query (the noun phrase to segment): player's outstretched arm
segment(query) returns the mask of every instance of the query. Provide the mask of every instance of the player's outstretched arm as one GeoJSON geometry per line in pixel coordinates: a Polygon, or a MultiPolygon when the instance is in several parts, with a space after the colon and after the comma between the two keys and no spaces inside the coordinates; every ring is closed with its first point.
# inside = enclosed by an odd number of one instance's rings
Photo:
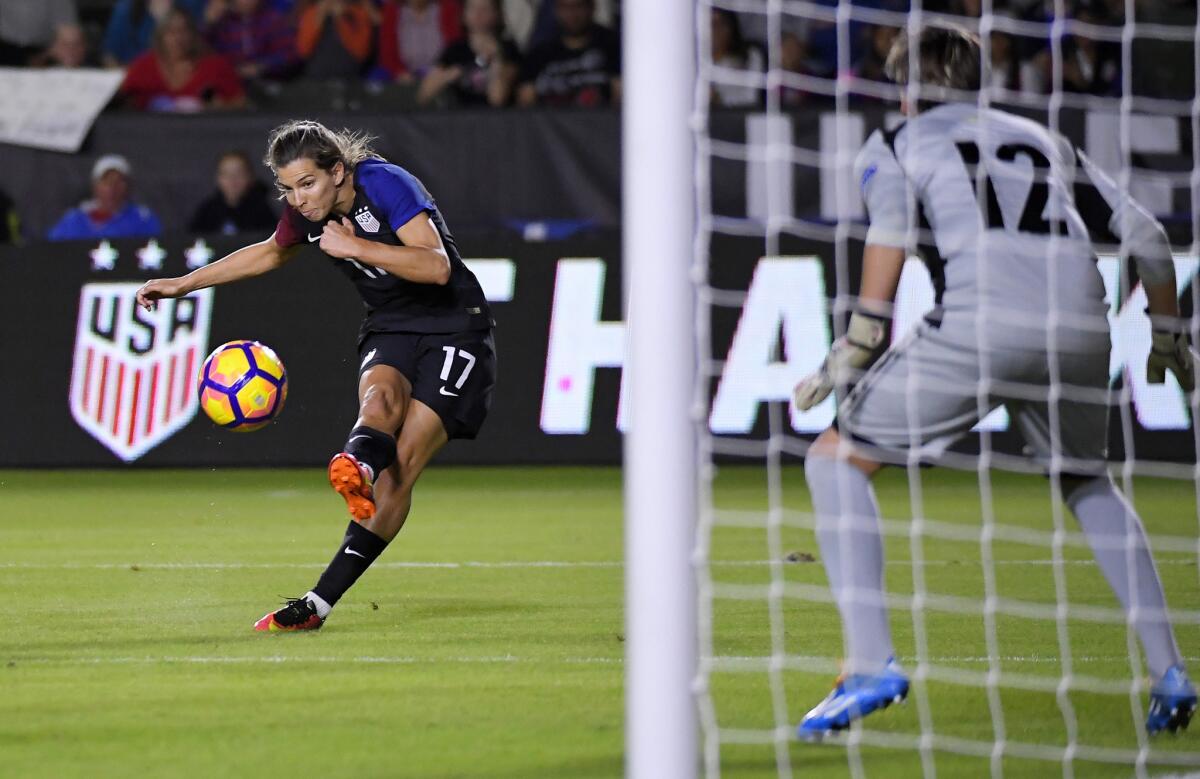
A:
{"type": "Polygon", "coordinates": [[[1148,303],[1147,312],[1150,318],[1152,330],[1152,347],[1147,360],[1146,374],[1148,383],[1162,384],[1168,371],[1175,375],[1182,389],[1190,393],[1195,387],[1196,356],[1189,344],[1185,323],[1179,316],[1176,275],[1170,245],[1162,224],[1117,184],[1081,151],[1075,150],[1085,183],[1090,183],[1103,199],[1106,208],[1087,207],[1077,191],[1077,205],[1091,234],[1107,231],[1121,239],[1123,252],[1133,257],[1148,303]]]}
{"type": "Polygon", "coordinates": [[[197,290],[260,275],[283,265],[296,253],[298,247],[283,248],[277,244],[274,235],[264,241],[246,246],[231,253],[217,262],[207,265],[181,277],[150,280],[137,291],[137,303],[148,310],[154,308],[158,299],[181,297],[197,290]]]}
{"type": "Polygon", "coordinates": [[[850,382],[876,359],[885,340],[894,300],[906,254],[904,249],[867,243],[863,258],[863,271],[857,310],[852,314],[845,335],[833,343],[829,353],[818,370],[798,383],[794,389],[793,400],[798,409],[807,410],[824,400],[837,385],[850,382]]]}

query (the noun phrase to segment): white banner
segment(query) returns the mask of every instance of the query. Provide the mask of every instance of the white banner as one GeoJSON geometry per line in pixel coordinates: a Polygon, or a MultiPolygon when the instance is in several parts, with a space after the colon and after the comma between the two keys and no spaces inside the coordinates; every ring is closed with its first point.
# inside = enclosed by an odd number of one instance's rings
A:
{"type": "Polygon", "coordinates": [[[0,142],[64,152],[77,152],[93,122],[115,93],[123,80],[124,73],[120,70],[78,69],[53,68],[49,69],[0,68],[0,142]]]}

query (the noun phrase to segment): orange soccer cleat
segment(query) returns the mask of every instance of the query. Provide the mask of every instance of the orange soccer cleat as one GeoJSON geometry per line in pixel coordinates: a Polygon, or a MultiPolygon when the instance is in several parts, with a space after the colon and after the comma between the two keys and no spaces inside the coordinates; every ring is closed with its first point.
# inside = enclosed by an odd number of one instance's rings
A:
{"type": "Polygon", "coordinates": [[[375,515],[375,503],[373,493],[372,480],[369,469],[348,453],[340,452],[331,459],[328,468],[329,481],[334,490],[344,498],[350,513],[355,520],[361,522],[369,519],[375,515]]]}

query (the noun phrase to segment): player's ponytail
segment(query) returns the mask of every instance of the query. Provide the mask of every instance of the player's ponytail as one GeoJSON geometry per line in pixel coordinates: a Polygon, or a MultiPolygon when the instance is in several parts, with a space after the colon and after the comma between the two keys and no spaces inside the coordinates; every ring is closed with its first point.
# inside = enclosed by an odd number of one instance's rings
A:
{"type": "Polygon", "coordinates": [[[348,171],[352,171],[361,160],[377,156],[371,145],[375,138],[365,132],[348,130],[334,131],[318,122],[307,120],[293,120],[277,127],[270,133],[264,162],[275,174],[281,168],[299,159],[310,159],[322,170],[330,171],[340,161],[348,171]]]}

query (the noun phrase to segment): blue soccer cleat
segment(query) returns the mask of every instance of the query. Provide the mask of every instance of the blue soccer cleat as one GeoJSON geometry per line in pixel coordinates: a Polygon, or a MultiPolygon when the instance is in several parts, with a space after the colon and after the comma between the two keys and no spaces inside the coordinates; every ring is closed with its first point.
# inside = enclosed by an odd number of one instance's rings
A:
{"type": "Polygon", "coordinates": [[[895,660],[890,657],[884,671],[874,675],[855,674],[839,677],[833,691],[820,703],[805,715],[797,730],[797,735],[804,740],[817,740],[829,732],[848,728],[851,722],[906,698],[909,688],[909,681],[895,660]]]}
{"type": "Polygon", "coordinates": [[[1159,681],[1151,688],[1149,709],[1146,725],[1147,733],[1153,735],[1165,730],[1174,733],[1180,728],[1186,729],[1197,707],[1197,692],[1181,664],[1167,670],[1159,681]]]}

